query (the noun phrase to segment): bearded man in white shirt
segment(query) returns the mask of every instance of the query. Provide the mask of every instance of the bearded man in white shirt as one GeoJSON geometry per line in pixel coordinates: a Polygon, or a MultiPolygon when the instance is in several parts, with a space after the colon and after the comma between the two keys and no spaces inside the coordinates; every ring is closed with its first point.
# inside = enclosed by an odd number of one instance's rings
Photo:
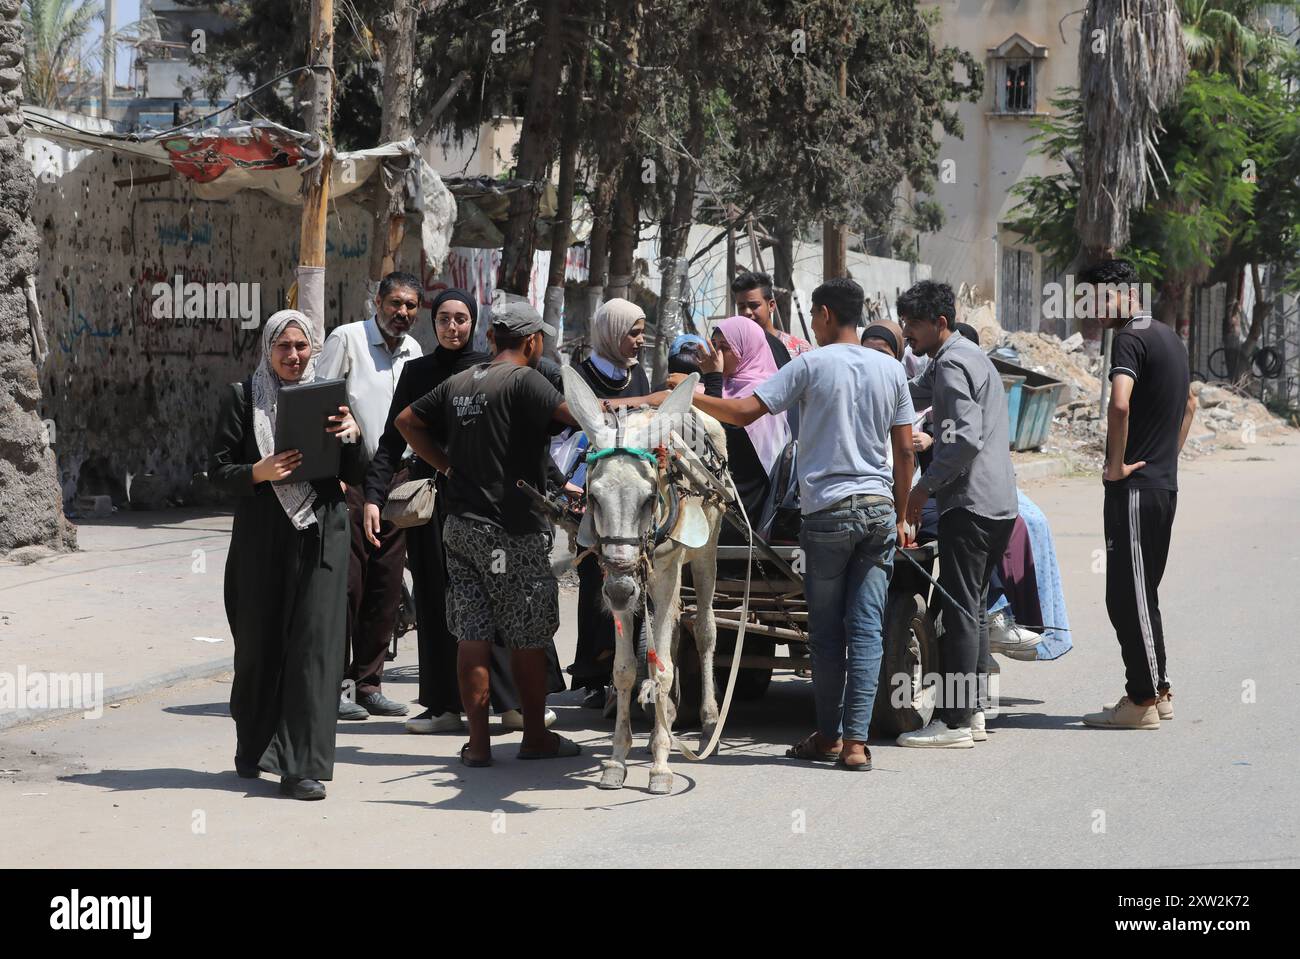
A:
{"type": "MultiPolygon", "coordinates": [[[[354,700],[345,689],[340,695],[339,718],[362,720],[372,715],[405,716],[409,708],[384,696],[381,689],[383,668],[400,601],[405,560],[404,531],[382,520],[377,532],[364,528],[364,489],[351,485],[346,492],[352,544],[348,583],[348,627],[350,650],[345,677],[354,687],[354,700]]],[[[408,333],[417,318],[421,300],[421,281],[410,273],[392,272],[380,281],[373,318],[336,327],[328,336],[317,367],[318,378],[345,378],[349,405],[360,428],[367,461],[374,456],[385,427],[391,401],[405,362],[423,355],[419,344],[408,333]]],[[[390,489],[408,480],[408,470],[395,472],[390,489]]]]}

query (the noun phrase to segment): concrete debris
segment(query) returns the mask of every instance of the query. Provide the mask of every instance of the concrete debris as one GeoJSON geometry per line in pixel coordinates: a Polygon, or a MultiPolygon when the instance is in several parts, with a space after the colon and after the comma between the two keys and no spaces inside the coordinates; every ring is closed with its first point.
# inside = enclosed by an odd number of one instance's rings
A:
{"type": "MultiPolygon", "coordinates": [[[[981,345],[986,351],[1008,345],[1019,353],[1021,366],[1066,382],[1071,388],[1060,400],[1047,441],[1039,452],[1046,455],[1065,456],[1074,471],[1101,472],[1107,424],[1099,405],[1103,357],[1092,355],[1095,345],[1085,342],[1081,333],[1076,333],[1065,340],[1048,333],[1023,332],[1007,333],[997,324],[993,303],[959,309],[960,318],[978,329],[981,345]]],[[[1240,394],[1231,388],[1198,382],[1191,383],[1191,393],[1197,397],[1197,408],[1181,459],[1193,460],[1227,444],[1253,444],[1256,433],[1287,426],[1287,422],[1275,416],[1257,400],[1240,394]]]]}
{"type": "Polygon", "coordinates": [[[1204,384],[1196,393],[1199,407],[1205,409],[1217,407],[1231,399],[1233,395],[1226,390],[1212,385],[1204,384]]]}
{"type": "Polygon", "coordinates": [[[95,495],[91,496],[80,496],[74,502],[74,511],[77,518],[106,518],[111,516],[114,510],[112,497],[107,495],[95,495]]]}
{"type": "Polygon", "coordinates": [[[13,563],[20,565],[29,565],[49,557],[58,555],[57,551],[49,547],[41,545],[33,545],[15,549],[9,552],[4,558],[13,563]]]}
{"type": "Polygon", "coordinates": [[[1088,399],[1094,400],[1100,396],[1100,358],[1090,358],[1081,351],[1067,352],[1059,338],[1052,334],[1027,332],[1005,334],[1001,345],[1009,345],[1019,353],[1021,366],[1066,382],[1072,387],[1064,398],[1067,402],[1088,399]]]}

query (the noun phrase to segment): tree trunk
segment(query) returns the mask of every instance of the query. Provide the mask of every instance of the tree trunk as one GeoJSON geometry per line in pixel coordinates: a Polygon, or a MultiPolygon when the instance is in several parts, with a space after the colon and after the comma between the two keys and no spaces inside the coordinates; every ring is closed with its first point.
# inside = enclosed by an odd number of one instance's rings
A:
{"type": "Polygon", "coordinates": [[[35,276],[41,238],[30,215],[36,181],[23,154],[20,113],[24,63],[24,43],[20,16],[21,0],[0,0],[0,112],[4,121],[0,131],[0,555],[23,546],[75,549],[75,529],[64,520],[56,460],[39,413],[41,394],[35,353],[40,349],[34,298],[28,305],[28,279],[35,276]]]}
{"type": "MultiPolygon", "coordinates": [[[[403,140],[411,135],[411,102],[416,13],[415,0],[392,0],[392,7],[377,19],[375,29],[382,51],[384,69],[380,143],[403,140]]],[[[370,280],[375,283],[397,268],[398,254],[405,232],[405,198],[402,179],[410,160],[406,157],[382,168],[374,211],[369,271],[370,280]]]]}
{"type": "Polygon", "coordinates": [[[1188,288],[1178,271],[1171,271],[1161,285],[1158,300],[1153,312],[1155,318],[1177,330],[1177,320],[1180,314],[1184,291],[1188,288]]]}
{"type": "MultiPolygon", "coordinates": [[[[581,132],[580,124],[582,101],[586,88],[589,58],[589,46],[584,42],[570,64],[568,81],[564,98],[564,111],[561,134],[556,213],[552,229],[551,252],[544,312],[544,321],[555,328],[563,315],[566,265],[572,221],[572,212],[576,181],[576,161],[581,132]]],[[[565,339],[570,338],[571,331],[565,326],[565,339]]]]}
{"type": "Polygon", "coordinates": [[[634,94],[638,77],[637,67],[642,15],[640,0],[621,0],[607,5],[607,27],[605,34],[615,54],[605,59],[606,71],[600,80],[601,100],[596,119],[606,133],[598,141],[597,170],[592,201],[593,223],[590,251],[590,269],[588,289],[588,319],[604,297],[605,274],[608,266],[612,214],[622,163],[632,140],[639,116],[640,105],[634,94]]]}
{"type": "Polygon", "coordinates": [[[773,249],[773,280],[775,288],[774,293],[780,315],[785,319],[787,328],[793,333],[805,338],[809,336],[805,323],[801,325],[799,312],[794,303],[793,291],[794,287],[793,268],[794,226],[788,221],[783,219],[775,225],[774,234],[777,241],[773,249]]]}
{"type": "Polygon", "coordinates": [[[1240,350],[1240,363],[1242,372],[1251,371],[1251,359],[1262,336],[1264,324],[1271,313],[1273,305],[1263,284],[1258,264],[1251,264],[1248,268],[1255,298],[1252,310],[1250,326],[1240,350]]]}
{"type": "MultiPolygon", "coordinates": [[[[823,227],[823,281],[834,278],[847,277],[847,227],[832,220],[826,220],[823,227]]],[[[847,99],[847,61],[841,61],[839,68],[838,92],[841,99],[847,99]]],[[[789,313],[783,311],[782,315],[786,318],[785,329],[789,329],[789,313]]]]}
{"type": "Polygon", "coordinates": [[[1232,287],[1229,291],[1224,315],[1222,319],[1222,339],[1229,379],[1234,380],[1240,376],[1243,371],[1243,340],[1241,306],[1244,301],[1244,294],[1247,268],[1243,265],[1237,269],[1232,279],[1232,287]]]}
{"type": "Polygon", "coordinates": [[[512,192],[498,284],[504,291],[523,296],[528,293],[534,256],[538,210],[555,145],[555,100],[563,63],[562,28],[568,5],[567,0],[545,0],[542,4],[542,31],[533,53],[532,72],[520,141],[516,177],[530,185],[512,192]]]}
{"type": "Polygon", "coordinates": [[[667,356],[671,341],[681,330],[682,301],[681,294],[689,262],[682,256],[693,220],[699,165],[704,143],[704,124],[702,92],[697,81],[691,84],[685,156],[679,159],[670,215],[661,233],[660,254],[662,277],[652,385],[662,381],[667,372],[667,356]]]}
{"type": "Polygon", "coordinates": [[[625,158],[615,199],[609,246],[609,280],[607,292],[608,297],[630,298],[631,286],[635,269],[635,250],[639,240],[639,216],[641,201],[642,176],[641,157],[630,151],[625,158]]]}

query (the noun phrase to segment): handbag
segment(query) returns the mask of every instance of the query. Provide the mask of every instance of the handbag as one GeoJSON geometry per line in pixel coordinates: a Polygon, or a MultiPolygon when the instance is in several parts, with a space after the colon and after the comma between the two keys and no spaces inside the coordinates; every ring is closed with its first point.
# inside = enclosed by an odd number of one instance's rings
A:
{"type": "Polygon", "coordinates": [[[426,524],[434,515],[435,490],[434,479],[428,478],[405,482],[394,488],[389,494],[386,503],[381,512],[381,518],[399,528],[406,528],[426,524]]]}

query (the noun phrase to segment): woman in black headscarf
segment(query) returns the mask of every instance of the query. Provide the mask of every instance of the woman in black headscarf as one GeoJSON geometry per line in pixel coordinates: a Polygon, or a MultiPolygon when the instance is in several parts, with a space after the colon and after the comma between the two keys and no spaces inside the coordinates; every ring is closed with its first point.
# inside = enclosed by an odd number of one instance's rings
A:
{"type": "MultiPolygon", "coordinates": [[[[407,556],[412,575],[416,610],[419,671],[419,702],[425,710],[405,723],[408,733],[452,732],[461,729],[461,704],[457,678],[457,639],[447,630],[445,600],[447,590],[442,530],[443,525],[441,479],[430,465],[413,456],[409,474],[412,480],[434,477],[439,486],[436,515],[430,522],[406,530],[407,556]]],[[[365,480],[366,513],[375,512],[375,526],[386,499],[392,477],[399,467],[408,445],[393,423],[399,413],[454,374],[491,360],[490,354],[472,350],[477,314],[477,298],[459,289],[445,289],[434,299],[431,310],[438,347],[431,353],[406,363],[396,386],[385,429],[365,480]]],[[[491,669],[492,706],[508,722],[520,708],[509,670],[509,651],[494,647],[491,669]]],[[[564,689],[557,658],[552,651],[552,692],[564,689]]]]}

